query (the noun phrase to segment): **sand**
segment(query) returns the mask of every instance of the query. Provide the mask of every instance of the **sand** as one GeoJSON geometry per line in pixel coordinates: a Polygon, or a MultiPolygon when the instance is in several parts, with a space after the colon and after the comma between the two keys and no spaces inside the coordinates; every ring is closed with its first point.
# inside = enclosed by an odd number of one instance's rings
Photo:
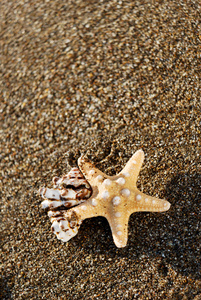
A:
{"type": "Polygon", "coordinates": [[[201,155],[201,93],[200,78],[201,66],[200,31],[201,9],[200,0],[168,1],[82,1],[41,0],[31,1],[0,0],[0,46],[0,110],[1,230],[1,265],[0,299],[185,299],[201,300],[200,249],[201,155]],[[163,213],[135,213],[130,217],[128,246],[121,249],[115,247],[107,221],[102,217],[84,220],[77,236],[67,243],[61,243],[50,230],[51,225],[47,214],[40,208],[41,198],[37,193],[40,186],[51,186],[51,177],[66,174],[82,152],[86,153],[99,169],[110,175],[119,172],[133,153],[141,147],[145,153],[145,160],[137,185],[144,193],[166,199],[171,203],[171,210],[163,213]]]}

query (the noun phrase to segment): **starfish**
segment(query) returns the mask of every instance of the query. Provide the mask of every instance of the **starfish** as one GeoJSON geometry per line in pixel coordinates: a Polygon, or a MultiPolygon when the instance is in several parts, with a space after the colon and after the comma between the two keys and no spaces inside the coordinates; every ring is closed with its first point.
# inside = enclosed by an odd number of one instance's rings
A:
{"type": "Polygon", "coordinates": [[[63,241],[67,241],[76,235],[81,224],[84,219],[100,216],[105,217],[108,221],[111,228],[113,238],[115,245],[119,248],[126,246],[128,238],[128,226],[129,218],[132,213],[144,211],[149,212],[160,212],[167,211],[170,207],[170,203],[167,201],[146,195],[137,189],[136,183],[144,158],[144,154],[142,150],[138,150],[130,159],[120,173],[114,176],[108,176],[95,167],[88,159],[82,156],[78,159],[78,164],[79,168],[89,183],[92,189],[92,193],[89,199],[82,203],[66,211],[49,211],[52,223],[52,229],[63,241]]]}

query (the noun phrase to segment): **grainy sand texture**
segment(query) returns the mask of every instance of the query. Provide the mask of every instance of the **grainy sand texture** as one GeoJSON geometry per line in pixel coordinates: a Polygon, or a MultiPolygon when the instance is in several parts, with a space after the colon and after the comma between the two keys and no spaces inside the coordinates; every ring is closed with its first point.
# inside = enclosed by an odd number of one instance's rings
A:
{"type": "Polygon", "coordinates": [[[1,181],[0,202],[1,208],[0,299],[100,299],[147,299],[196,300],[201,299],[200,224],[201,176],[201,5],[199,0],[152,1],[148,0],[125,1],[73,0],[0,0],[0,161],[1,181]],[[49,218],[40,205],[42,198],[36,193],[41,186],[51,186],[51,177],[66,174],[82,152],[86,153],[98,168],[110,175],[119,172],[134,152],[141,148],[145,151],[145,161],[138,180],[138,188],[149,195],[167,199],[171,204],[171,210],[163,213],[135,213],[130,217],[128,246],[121,249],[115,248],[107,220],[101,217],[84,220],[77,236],[67,243],[60,242],[51,231],[49,218]]]}

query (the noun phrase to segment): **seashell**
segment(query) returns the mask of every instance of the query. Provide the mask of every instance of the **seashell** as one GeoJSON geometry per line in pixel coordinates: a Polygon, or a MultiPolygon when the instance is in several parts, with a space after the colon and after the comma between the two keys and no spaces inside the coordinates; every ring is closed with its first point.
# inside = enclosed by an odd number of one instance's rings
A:
{"type": "Polygon", "coordinates": [[[80,226],[82,222],[74,211],[65,211],[65,217],[64,215],[64,211],[60,211],[56,212],[53,212],[49,213],[49,214],[52,224],[51,228],[52,232],[56,234],[57,238],[63,241],[64,242],[66,242],[77,234],[80,226]]]}
{"type": "Polygon", "coordinates": [[[84,177],[80,170],[76,167],[73,167],[69,173],[65,175],[60,178],[55,176],[53,179],[54,188],[46,188],[42,187],[39,191],[40,195],[45,199],[41,204],[43,209],[49,209],[68,208],[72,207],[81,203],[85,201],[91,196],[92,190],[88,182],[84,177]]]}
{"type": "Polygon", "coordinates": [[[79,168],[75,167],[70,170],[69,173],[61,177],[54,177],[53,182],[54,188],[48,188],[42,187],[39,191],[40,195],[45,199],[41,204],[42,208],[48,210],[48,215],[52,224],[51,230],[56,234],[57,238],[65,242],[67,241],[76,235],[80,226],[82,222],[74,212],[69,212],[68,214],[68,209],[81,203],[86,201],[91,195],[92,191],[91,187],[88,182],[84,177],[79,168]],[[65,217],[63,216],[65,211],[65,217]]]}

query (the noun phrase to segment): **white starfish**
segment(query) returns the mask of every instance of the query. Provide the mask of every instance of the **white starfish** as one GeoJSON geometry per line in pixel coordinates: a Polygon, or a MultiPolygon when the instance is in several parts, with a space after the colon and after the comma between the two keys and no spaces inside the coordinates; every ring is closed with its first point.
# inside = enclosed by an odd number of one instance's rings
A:
{"type": "Polygon", "coordinates": [[[120,173],[114,176],[108,176],[99,170],[88,160],[85,157],[81,156],[78,161],[78,165],[81,171],[92,187],[92,194],[90,198],[83,203],[66,211],[56,212],[50,211],[49,214],[53,223],[52,225],[52,229],[62,241],[67,241],[77,234],[79,227],[84,219],[93,217],[102,216],[106,218],[110,225],[115,245],[119,248],[126,246],[128,237],[128,224],[129,218],[132,213],[141,211],[156,212],[161,212],[166,211],[170,208],[170,204],[168,201],[159,199],[155,197],[148,196],[138,190],[136,184],[139,172],[144,159],[144,154],[142,150],[138,150],[131,158],[120,173]]]}

